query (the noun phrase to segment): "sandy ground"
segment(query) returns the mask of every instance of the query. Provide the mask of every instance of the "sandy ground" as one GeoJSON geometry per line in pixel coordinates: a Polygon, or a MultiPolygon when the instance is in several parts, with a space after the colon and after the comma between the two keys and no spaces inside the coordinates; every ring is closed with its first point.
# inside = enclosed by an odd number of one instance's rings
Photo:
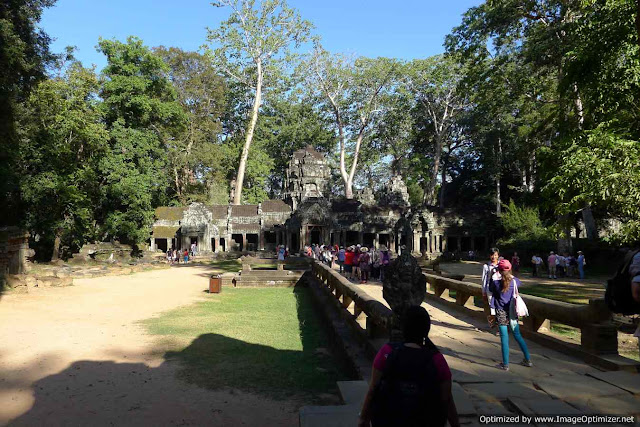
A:
{"type": "Polygon", "coordinates": [[[122,276],[74,280],[74,287],[33,289],[29,294],[5,294],[0,300],[0,425],[90,425],[94,426],[111,425],[267,425],[298,426],[298,405],[294,402],[280,402],[234,390],[218,391],[204,390],[176,379],[177,362],[166,362],[157,340],[146,334],[138,322],[170,309],[189,304],[206,297],[209,270],[205,267],[176,267],[169,270],[158,270],[122,276]]]}

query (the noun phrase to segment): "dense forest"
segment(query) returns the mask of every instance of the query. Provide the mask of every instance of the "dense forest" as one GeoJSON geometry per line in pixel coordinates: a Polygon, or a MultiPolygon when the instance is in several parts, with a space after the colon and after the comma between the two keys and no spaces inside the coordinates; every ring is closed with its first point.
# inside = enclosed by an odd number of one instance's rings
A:
{"type": "Polygon", "coordinates": [[[13,0],[0,4],[0,189],[3,199],[0,223],[22,226],[55,258],[88,242],[114,239],[135,244],[147,240],[155,207],[162,205],[254,203],[280,195],[285,167],[292,152],[309,144],[326,153],[334,172],[331,191],[335,197],[353,198],[360,188],[380,189],[394,173],[406,180],[413,206],[482,210],[502,217],[505,239],[555,239],[578,232],[619,245],[640,242],[640,50],[640,4],[630,0],[489,1],[464,13],[461,23],[446,37],[442,55],[408,61],[391,58],[355,57],[325,50],[312,25],[282,0],[222,0],[229,17],[218,28],[208,29],[201,52],[189,52],[176,47],[150,47],[138,38],[96,41],[108,64],[102,70],[87,67],[75,59],[73,49],[52,53],[49,38],[38,26],[42,12],[56,0],[13,0]]]}

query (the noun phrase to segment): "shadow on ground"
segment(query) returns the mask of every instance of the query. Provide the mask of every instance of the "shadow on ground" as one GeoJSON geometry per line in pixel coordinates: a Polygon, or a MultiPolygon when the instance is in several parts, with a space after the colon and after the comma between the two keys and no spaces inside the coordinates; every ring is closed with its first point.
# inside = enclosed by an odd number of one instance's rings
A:
{"type": "MultiPolygon", "coordinates": [[[[0,381],[0,387],[33,391],[34,403],[30,410],[11,422],[11,426],[53,425],[201,425],[218,411],[226,411],[225,405],[236,405],[236,412],[250,414],[285,411],[288,415],[307,404],[333,405],[339,404],[336,381],[353,378],[341,369],[341,365],[327,348],[327,337],[313,306],[312,296],[307,288],[299,286],[290,290],[295,294],[299,331],[302,343],[302,350],[281,349],[228,337],[218,333],[202,333],[181,350],[164,352],[164,361],[157,367],[151,367],[143,363],[116,363],[112,361],[76,361],[63,371],[34,382],[16,377],[15,387],[0,381]]],[[[162,335],[155,348],[148,349],[149,354],[163,353],[162,335]]],[[[128,356],[124,351],[119,358],[128,356]]]]}

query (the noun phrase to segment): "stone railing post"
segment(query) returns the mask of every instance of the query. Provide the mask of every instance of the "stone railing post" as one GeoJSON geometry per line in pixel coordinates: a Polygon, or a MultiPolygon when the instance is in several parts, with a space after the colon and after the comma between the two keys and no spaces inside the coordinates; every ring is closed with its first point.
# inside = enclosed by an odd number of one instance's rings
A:
{"type": "MultiPolygon", "coordinates": [[[[600,354],[618,354],[618,334],[617,327],[608,319],[598,323],[588,324],[581,327],[581,345],[583,349],[591,353],[600,354]]],[[[606,317],[608,310],[603,299],[591,299],[589,302],[589,309],[594,319],[606,317]]]]}
{"type": "Polygon", "coordinates": [[[535,332],[546,332],[550,330],[550,321],[544,317],[540,317],[530,313],[530,316],[522,318],[523,320],[523,327],[528,330],[535,332]]]}

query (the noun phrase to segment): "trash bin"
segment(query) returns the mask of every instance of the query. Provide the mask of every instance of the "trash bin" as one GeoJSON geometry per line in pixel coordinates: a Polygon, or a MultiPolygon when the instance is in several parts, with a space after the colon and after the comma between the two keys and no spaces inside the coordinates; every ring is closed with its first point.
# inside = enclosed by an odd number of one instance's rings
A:
{"type": "Polygon", "coordinates": [[[221,291],[221,275],[217,274],[219,275],[212,275],[210,278],[209,289],[209,293],[220,293],[221,291]]]}

